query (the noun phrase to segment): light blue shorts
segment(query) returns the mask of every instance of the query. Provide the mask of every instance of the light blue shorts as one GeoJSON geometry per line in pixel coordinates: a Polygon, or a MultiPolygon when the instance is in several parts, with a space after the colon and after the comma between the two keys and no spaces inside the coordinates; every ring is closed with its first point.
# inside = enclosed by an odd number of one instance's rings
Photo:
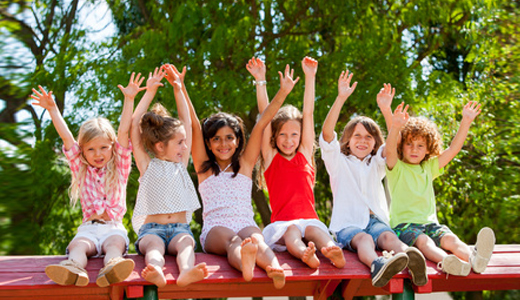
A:
{"type": "Polygon", "coordinates": [[[353,226],[347,227],[336,233],[337,240],[343,247],[353,252],[357,252],[352,247],[351,242],[354,237],[359,233],[363,232],[369,234],[373,239],[376,249],[378,249],[377,245],[377,240],[380,235],[385,231],[389,231],[395,234],[393,230],[386,224],[382,221],[375,215],[371,213],[369,222],[366,228],[362,229],[358,227],[353,226]]]}
{"type": "MultiPolygon", "coordinates": [[[[141,226],[139,230],[138,238],[135,244],[135,248],[138,254],[143,255],[139,250],[139,243],[141,239],[145,236],[150,234],[155,235],[161,238],[165,245],[165,253],[167,253],[168,246],[173,238],[180,234],[189,234],[194,240],[193,234],[189,225],[185,223],[177,223],[161,224],[151,222],[153,223],[147,223],[141,226]]],[[[195,249],[196,247],[196,243],[194,239],[195,249]]]]}

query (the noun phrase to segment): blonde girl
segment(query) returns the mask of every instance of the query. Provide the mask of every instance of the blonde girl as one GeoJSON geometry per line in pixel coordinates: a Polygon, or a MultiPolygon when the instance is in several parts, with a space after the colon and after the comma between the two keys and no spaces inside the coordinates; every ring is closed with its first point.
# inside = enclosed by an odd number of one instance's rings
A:
{"type": "MultiPolygon", "coordinates": [[[[267,244],[274,249],[281,251],[286,249],[294,256],[300,259],[311,268],[317,268],[320,262],[316,254],[316,246],[337,268],[342,268],[346,265],[342,249],[336,245],[329,233],[327,227],[319,219],[315,210],[313,189],[315,178],[315,171],[313,162],[314,144],[315,137],[313,116],[315,87],[315,78],[318,65],[318,61],[306,56],[301,63],[305,74],[305,86],[303,115],[293,106],[282,107],[264,131],[261,146],[263,174],[266,182],[272,211],[271,222],[263,231],[267,244]]],[[[252,58],[248,64],[248,69],[255,78],[256,82],[265,82],[265,65],[261,60],[252,58]]],[[[261,114],[269,104],[265,85],[257,85],[258,108],[261,114]]]]}
{"type": "Polygon", "coordinates": [[[76,235],[67,247],[68,259],[54,265],[47,266],[45,272],[50,279],[61,285],[86,286],[90,282],[85,268],[89,257],[104,255],[104,266],[97,275],[96,284],[102,288],[124,280],[131,274],[134,267],[133,260],[122,258],[128,247],[127,231],[122,224],[123,217],[126,212],[126,186],[131,167],[131,145],[129,141],[129,132],[134,99],[137,93],[145,88],[139,87],[143,80],[139,73],[134,79],[134,73],[132,73],[128,87],[118,86],[125,96],[124,104],[117,136],[109,121],[103,118],[95,118],[84,123],[80,128],[77,142],[68,128],[52,96],[52,91],[48,93],[39,85],[40,92],[34,89],[31,97],[35,100],[33,104],[48,110],[55,127],[63,141],[63,150],[72,172],[72,182],[70,190],[71,202],[74,206],[80,199],[83,216],[82,224],[78,228],[76,235]]]}

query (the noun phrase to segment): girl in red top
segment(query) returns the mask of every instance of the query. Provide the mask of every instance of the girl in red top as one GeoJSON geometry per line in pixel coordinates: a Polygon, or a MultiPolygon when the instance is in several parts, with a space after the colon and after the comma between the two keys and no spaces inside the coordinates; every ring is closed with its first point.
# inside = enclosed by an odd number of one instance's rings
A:
{"type": "MultiPolygon", "coordinates": [[[[313,190],[315,178],[313,159],[315,137],[313,116],[315,87],[315,77],[318,65],[317,61],[309,57],[305,57],[302,62],[302,67],[305,74],[305,86],[303,115],[293,106],[283,106],[264,131],[261,147],[262,162],[261,167],[269,193],[272,212],[271,223],[263,231],[266,243],[275,250],[282,251],[286,249],[294,256],[300,259],[312,268],[317,268],[320,262],[316,255],[316,246],[337,268],[342,268],[346,265],[343,252],[332,239],[325,224],[320,221],[315,211],[313,190]]],[[[257,95],[259,111],[261,114],[268,105],[268,98],[265,83],[266,68],[264,63],[259,59],[252,58],[247,65],[248,71],[254,76],[257,83],[257,95]]]]}

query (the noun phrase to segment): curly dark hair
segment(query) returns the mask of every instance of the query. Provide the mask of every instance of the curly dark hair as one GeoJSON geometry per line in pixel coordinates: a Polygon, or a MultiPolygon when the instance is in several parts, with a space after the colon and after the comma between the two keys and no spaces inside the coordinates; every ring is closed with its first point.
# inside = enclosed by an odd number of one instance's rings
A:
{"type": "Polygon", "coordinates": [[[428,160],[429,158],[439,156],[441,153],[443,144],[441,136],[435,123],[428,119],[424,117],[410,117],[410,118],[404,127],[401,131],[401,138],[398,144],[397,150],[399,159],[403,160],[403,145],[405,141],[410,140],[414,140],[421,137],[425,139],[427,145],[427,149],[429,153],[427,153],[421,163],[428,160]]]}

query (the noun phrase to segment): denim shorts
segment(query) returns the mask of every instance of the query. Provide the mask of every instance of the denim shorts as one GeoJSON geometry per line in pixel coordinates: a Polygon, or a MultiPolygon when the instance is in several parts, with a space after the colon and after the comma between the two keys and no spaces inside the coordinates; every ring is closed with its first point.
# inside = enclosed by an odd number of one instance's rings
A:
{"type": "Polygon", "coordinates": [[[358,227],[353,226],[347,227],[336,233],[336,237],[339,243],[345,248],[353,252],[356,252],[356,250],[352,248],[351,242],[354,237],[359,233],[364,232],[370,235],[373,239],[375,245],[377,250],[377,239],[383,232],[388,231],[395,233],[389,226],[382,221],[375,215],[371,213],[369,222],[366,228],[362,229],[358,227]]]}
{"type": "Polygon", "coordinates": [[[196,243],[192,232],[190,228],[189,224],[183,223],[178,223],[160,224],[151,222],[153,223],[147,223],[141,226],[139,230],[138,238],[135,244],[135,249],[139,255],[143,255],[139,250],[139,242],[144,236],[152,234],[157,236],[161,238],[165,245],[165,253],[167,253],[167,248],[173,238],[180,234],[188,234],[194,239],[195,247],[196,249],[196,243]]]}
{"type": "Polygon", "coordinates": [[[447,226],[434,223],[423,224],[409,223],[401,223],[394,228],[394,230],[401,241],[409,246],[413,246],[420,234],[425,234],[431,238],[439,248],[441,238],[446,234],[453,234],[451,230],[447,226]]]}

